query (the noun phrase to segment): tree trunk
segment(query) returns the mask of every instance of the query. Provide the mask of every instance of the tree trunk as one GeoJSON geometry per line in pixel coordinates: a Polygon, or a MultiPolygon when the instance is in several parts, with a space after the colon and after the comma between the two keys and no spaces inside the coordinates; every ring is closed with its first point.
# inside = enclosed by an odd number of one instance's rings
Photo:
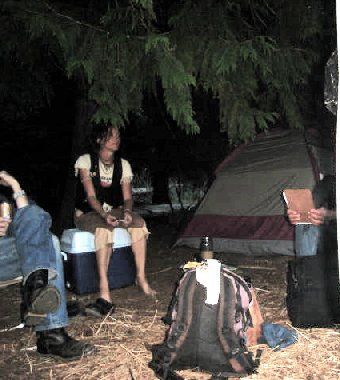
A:
{"type": "Polygon", "coordinates": [[[96,105],[87,99],[87,87],[81,75],[78,76],[78,90],[79,88],[78,98],[76,102],[75,119],[72,134],[72,148],[70,156],[64,193],[59,213],[54,228],[54,232],[60,236],[64,229],[72,228],[74,226],[73,217],[76,192],[76,179],[74,173],[74,164],[76,160],[83,151],[86,140],[91,131],[91,126],[90,121],[96,109],[96,105]]]}
{"type": "Polygon", "coordinates": [[[169,204],[170,202],[169,191],[169,179],[168,174],[166,170],[162,170],[164,171],[152,171],[151,173],[152,181],[153,193],[152,200],[152,204],[169,204]]]}

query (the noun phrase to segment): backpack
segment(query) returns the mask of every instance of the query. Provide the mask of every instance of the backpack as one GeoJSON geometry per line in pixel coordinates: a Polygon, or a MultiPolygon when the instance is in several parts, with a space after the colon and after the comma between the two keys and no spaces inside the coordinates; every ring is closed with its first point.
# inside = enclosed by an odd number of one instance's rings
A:
{"type": "Polygon", "coordinates": [[[252,295],[249,287],[243,278],[228,270],[226,266],[221,265],[220,274],[220,291],[218,303],[214,305],[205,304],[207,289],[196,280],[196,269],[188,270],[184,274],[179,282],[176,292],[170,304],[167,317],[163,318],[171,323],[164,344],[152,346],[153,359],[149,364],[162,379],[175,378],[173,370],[191,368],[198,368],[218,376],[235,377],[245,376],[255,371],[256,365],[246,347],[246,332],[248,327],[252,327],[252,320],[249,310],[249,305],[252,300],[252,295]]]}

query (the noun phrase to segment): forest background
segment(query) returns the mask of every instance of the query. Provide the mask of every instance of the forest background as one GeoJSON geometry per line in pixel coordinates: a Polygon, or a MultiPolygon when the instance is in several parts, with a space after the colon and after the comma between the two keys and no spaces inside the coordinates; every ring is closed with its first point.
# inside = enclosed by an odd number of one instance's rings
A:
{"type": "Polygon", "coordinates": [[[204,178],[210,178],[216,166],[228,152],[241,143],[253,139],[256,134],[277,126],[304,129],[312,124],[328,134],[335,121],[323,105],[324,66],[336,44],[335,1],[309,0],[243,0],[235,1],[219,0],[193,1],[139,0],[109,1],[79,0],[57,1],[25,0],[4,0],[0,6],[1,35],[0,58],[0,118],[1,122],[0,167],[16,175],[30,195],[53,215],[57,232],[71,225],[75,184],[73,166],[76,157],[84,152],[94,122],[110,122],[122,128],[123,154],[131,163],[136,174],[148,170],[153,188],[153,203],[169,202],[169,177],[177,178],[179,183],[188,180],[199,183],[204,178]]]}

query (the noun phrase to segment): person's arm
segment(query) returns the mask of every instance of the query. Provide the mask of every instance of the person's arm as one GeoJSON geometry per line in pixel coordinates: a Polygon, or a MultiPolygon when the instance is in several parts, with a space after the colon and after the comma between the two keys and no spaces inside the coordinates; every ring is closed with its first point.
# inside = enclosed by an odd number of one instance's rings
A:
{"type": "Polygon", "coordinates": [[[92,182],[92,178],[90,177],[89,170],[85,169],[79,169],[80,179],[83,185],[86,195],[88,203],[92,209],[102,216],[104,220],[106,218],[106,214],[102,208],[102,206],[98,199],[97,200],[96,195],[94,187],[92,182]]]}
{"type": "Polygon", "coordinates": [[[326,219],[331,220],[337,219],[337,215],[336,210],[327,210],[327,212],[326,219]]]}
{"type": "Polygon", "coordinates": [[[79,169],[79,173],[81,181],[83,185],[87,198],[88,203],[92,209],[98,213],[107,223],[113,226],[116,226],[118,222],[116,220],[113,216],[109,214],[104,211],[101,204],[97,198],[96,195],[95,189],[93,185],[92,179],[90,176],[89,170],[85,169],[79,169]]]}
{"type": "MultiPolygon", "coordinates": [[[[18,209],[24,207],[28,205],[28,201],[27,197],[25,193],[22,189],[18,181],[12,176],[5,171],[0,171],[0,184],[7,187],[11,187],[13,193],[13,197],[16,203],[18,209]]],[[[0,237],[6,236],[11,219],[0,217],[0,237]]]]}
{"type": "MultiPolygon", "coordinates": [[[[322,224],[327,220],[334,219],[336,218],[336,212],[332,210],[329,210],[323,207],[316,209],[311,209],[309,213],[308,212],[309,218],[312,224],[318,226],[322,224]]],[[[300,220],[301,216],[299,212],[289,209],[287,211],[287,215],[289,220],[291,224],[297,224],[300,220]]]]}
{"type": "Polygon", "coordinates": [[[12,176],[5,171],[1,171],[0,174],[0,184],[9,187],[11,187],[13,194],[12,196],[16,203],[17,209],[22,208],[28,205],[28,200],[25,192],[22,190],[20,185],[18,181],[12,176]]]}
{"type": "Polygon", "coordinates": [[[322,208],[315,209],[311,209],[309,213],[309,217],[313,225],[319,225],[323,224],[326,220],[331,220],[336,218],[336,211],[327,209],[328,208],[320,207],[322,208]]]}
{"type": "Polygon", "coordinates": [[[336,219],[336,183],[334,175],[326,175],[323,179],[316,184],[313,193],[313,198],[316,208],[310,210],[309,215],[312,224],[316,225],[320,225],[329,220],[336,219]]]}
{"type": "Polygon", "coordinates": [[[124,202],[124,222],[126,225],[130,225],[132,221],[132,209],[133,205],[132,190],[132,186],[130,182],[125,182],[121,183],[124,202]]]}
{"type": "Polygon", "coordinates": [[[132,191],[132,181],[133,175],[131,166],[128,161],[122,159],[122,172],[121,185],[124,203],[124,221],[125,225],[130,225],[132,221],[133,200],[132,191]]]}

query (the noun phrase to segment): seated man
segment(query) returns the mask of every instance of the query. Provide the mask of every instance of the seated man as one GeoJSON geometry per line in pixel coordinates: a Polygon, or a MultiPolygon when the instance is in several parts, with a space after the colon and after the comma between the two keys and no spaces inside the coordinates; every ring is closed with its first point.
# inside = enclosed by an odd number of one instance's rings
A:
{"type": "Polygon", "coordinates": [[[22,318],[26,326],[34,326],[37,338],[37,351],[42,354],[55,355],[67,359],[77,359],[94,351],[94,347],[89,344],[75,340],[68,335],[64,328],[68,323],[66,304],[62,258],[55,246],[57,242],[53,241],[50,231],[51,219],[48,213],[37,206],[29,203],[25,194],[17,180],[4,171],[0,171],[0,184],[11,188],[16,205],[16,210],[12,221],[9,217],[0,217],[0,261],[6,262],[6,255],[15,257],[8,262],[20,264],[20,268],[14,268],[14,272],[21,272],[23,277],[22,292],[22,318]]]}

